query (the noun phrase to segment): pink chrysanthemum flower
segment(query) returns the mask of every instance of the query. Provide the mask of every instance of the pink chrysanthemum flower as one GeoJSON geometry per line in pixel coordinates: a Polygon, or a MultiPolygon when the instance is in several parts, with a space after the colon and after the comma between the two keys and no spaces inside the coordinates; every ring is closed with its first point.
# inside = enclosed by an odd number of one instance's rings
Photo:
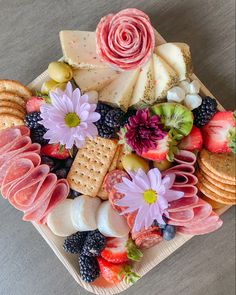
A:
{"type": "Polygon", "coordinates": [[[124,194],[124,197],[116,202],[116,205],[127,207],[121,214],[132,213],[138,209],[134,224],[133,231],[134,232],[140,231],[143,227],[147,228],[153,224],[154,220],[161,224],[165,224],[165,221],[163,219],[163,215],[166,215],[168,218],[168,203],[181,198],[184,196],[184,193],[179,191],[171,190],[173,184],[175,179],[175,174],[168,174],[162,180],[162,176],[160,171],[156,168],[150,170],[147,174],[141,169],[136,172],[129,172],[131,179],[126,178],[122,178],[122,182],[115,186],[118,192],[124,194]]]}
{"type": "Polygon", "coordinates": [[[100,114],[96,112],[96,104],[90,104],[88,101],[88,97],[85,93],[83,96],[78,88],[73,91],[72,85],[69,81],[64,92],[59,89],[50,92],[51,104],[43,104],[40,108],[42,120],[40,123],[48,130],[44,136],[45,139],[49,139],[50,144],[59,143],[67,149],[71,149],[74,144],[79,148],[83,145],[86,137],[93,138],[97,136],[98,132],[97,127],[93,123],[100,119],[100,114]]]}

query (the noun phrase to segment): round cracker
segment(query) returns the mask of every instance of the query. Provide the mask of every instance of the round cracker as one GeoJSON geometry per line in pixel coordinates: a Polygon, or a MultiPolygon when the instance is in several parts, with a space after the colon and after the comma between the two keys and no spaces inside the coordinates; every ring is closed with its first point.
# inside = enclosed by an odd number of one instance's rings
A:
{"type": "Polygon", "coordinates": [[[227,179],[221,178],[223,177],[218,176],[215,174],[204,165],[200,158],[198,158],[198,164],[200,168],[202,171],[213,179],[220,182],[225,184],[236,185],[236,181],[232,181],[227,179]]]}
{"type": "Polygon", "coordinates": [[[200,169],[199,168],[199,172],[203,175],[206,180],[207,180],[213,185],[219,188],[220,189],[224,190],[231,193],[235,193],[236,191],[236,185],[232,185],[223,183],[214,179],[215,178],[212,178],[205,173],[200,169]]]}
{"type": "Polygon", "coordinates": [[[206,179],[200,172],[201,171],[197,171],[196,174],[197,177],[199,182],[203,183],[206,188],[207,188],[221,197],[234,201],[236,201],[236,196],[235,192],[228,192],[219,188],[215,186],[206,179]]]}
{"type": "Polygon", "coordinates": [[[2,107],[6,107],[19,110],[21,113],[25,115],[26,113],[25,109],[21,106],[14,102],[4,101],[6,100],[0,100],[0,110],[2,107]]]}
{"type": "Polygon", "coordinates": [[[219,153],[212,153],[204,149],[202,149],[199,156],[203,164],[216,175],[221,178],[236,182],[236,172],[235,161],[235,157],[233,153],[217,154],[219,153]]]}
{"type": "Polygon", "coordinates": [[[16,126],[23,125],[24,125],[24,121],[16,116],[15,115],[7,114],[2,113],[1,115],[0,113],[0,129],[3,129],[16,126]]]}
{"type": "Polygon", "coordinates": [[[214,200],[219,203],[230,205],[232,205],[236,204],[236,202],[229,199],[224,198],[218,195],[207,188],[203,183],[199,182],[197,184],[198,189],[205,195],[209,198],[214,200]]]}
{"type": "Polygon", "coordinates": [[[21,97],[13,93],[6,91],[2,91],[4,92],[0,92],[0,101],[2,100],[7,101],[14,102],[23,107],[24,109],[26,104],[26,103],[24,99],[21,97]]]}
{"type": "Polygon", "coordinates": [[[26,101],[30,96],[31,98],[32,94],[30,90],[25,86],[19,82],[14,80],[13,80],[3,79],[5,80],[0,80],[0,92],[4,91],[8,91],[13,93],[25,99],[26,101]]]}
{"type": "Polygon", "coordinates": [[[0,114],[6,114],[13,115],[21,119],[25,118],[24,117],[24,113],[23,113],[17,109],[15,109],[8,107],[3,107],[5,106],[1,107],[0,108],[0,114]]]}

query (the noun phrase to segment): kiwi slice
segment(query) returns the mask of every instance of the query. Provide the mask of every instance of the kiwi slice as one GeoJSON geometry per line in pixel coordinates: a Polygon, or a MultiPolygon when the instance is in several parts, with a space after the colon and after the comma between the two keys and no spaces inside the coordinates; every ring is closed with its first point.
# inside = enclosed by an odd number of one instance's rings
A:
{"type": "Polygon", "coordinates": [[[165,131],[174,130],[178,135],[179,133],[180,138],[188,135],[190,132],[192,128],[193,124],[193,115],[191,111],[189,109],[182,105],[177,103],[160,103],[162,104],[157,104],[151,107],[151,112],[159,116],[164,127],[165,131]]]}

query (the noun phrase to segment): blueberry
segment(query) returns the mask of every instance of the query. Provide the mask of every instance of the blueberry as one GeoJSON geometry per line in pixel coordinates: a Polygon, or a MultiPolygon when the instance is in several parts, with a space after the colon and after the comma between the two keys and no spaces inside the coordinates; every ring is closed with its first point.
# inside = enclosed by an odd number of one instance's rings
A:
{"type": "Polygon", "coordinates": [[[57,175],[58,180],[59,179],[66,178],[68,173],[68,170],[65,168],[61,168],[53,172],[57,175]]]}
{"type": "Polygon", "coordinates": [[[73,199],[81,195],[82,194],[74,190],[70,189],[70,194],[69,195],[71,199],[73,199]]]}
{"type": "Polygon", "coordinates": [[[164,230],[165,229],[167,225],[165,224],[159,224],[159,222],[157,226],[159,227],[159,228],[164,230]]]}
{"type": "Polygon", "coordinates": [[[68,169],[71,167],[74,160],[73,158],[68,158],[65,162],[65,168],[69,168],[68,169]]]}
{"type": "Polygon", "coordinates": [[[45,164],[49,166],[50,167],[50,171],[54,170],[55,166],[55,163],[53,159],[49,157],[45,156],[41,156],[41,164],[45,164]]]}
{"type": "Polygon", "coordinates": [[[166,225],[165,229],[163,231],[163,239],[168,241],[174,238],[175,236],[176,230],[174,226],[172,225],[166,225]]]}

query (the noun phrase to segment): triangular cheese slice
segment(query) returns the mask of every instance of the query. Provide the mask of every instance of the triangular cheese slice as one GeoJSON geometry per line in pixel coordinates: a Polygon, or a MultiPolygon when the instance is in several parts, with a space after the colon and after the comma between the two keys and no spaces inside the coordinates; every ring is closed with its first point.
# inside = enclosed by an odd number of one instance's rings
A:
{"type": "Polygon", "coordinates": [[[130,105],[136,107],[144,107],[145,105],[149,105],[154,103],[155,99],[155,91],[154,74],[153,63],[153,59],[151,58],[141,69],[140,73],[135,86],[132,96],[131,100],[130,105]]]}
{"type": "Polygon", "coordinates": [[[118,72],[112,69],[108,68],[102,68],[100,69],[92,69],[86,70],[88,69],[83,69],[79,70],[77,69],[73,71],[73,78],[78,87],[80,88],[82,92],[88,91],[92,90],[99,91],[110,83],[116,78],[119,76],[118,72]]]}
{"type": "Polygon", "coordinates": [[[165,43],[155,48],[155,52],[160,56],[178,73],[180,81],[184,80],[190,77],[192,73],[192,66],[190,49],[188,45],[184,43],[165,43]]]}
{"type": "Polygon", "coordinates": [[[178,75],[161,57],[154,53],[153,56],[154,71],[155,83],[155,98],[157,101],[165,98],[169,89],[178,84],[179,79],[178,75]]]}
{"type": "Polygon", "coordinates": [[[127,111],[127,110],[130,105],[130,101],[136,81],[139,73],[140,69],[134,69],[136,70],[129,71],[125,71],[120,73],[119,77],[114,80],[107,86],[99,92],[99,101],[112,105],[112,106],[121,108],[123,111],[127,111]]]}
{"type": "Polygon", "coordinates": [[[87,69],[96,68],[102,68],[109,67],[105,63],[100,60],[96,52],[96,37],[95,32],[79,31],[60,31],[60,37],[61,45],[65,61],[70,65],[75,68],[83,68],[87,69]]]}

